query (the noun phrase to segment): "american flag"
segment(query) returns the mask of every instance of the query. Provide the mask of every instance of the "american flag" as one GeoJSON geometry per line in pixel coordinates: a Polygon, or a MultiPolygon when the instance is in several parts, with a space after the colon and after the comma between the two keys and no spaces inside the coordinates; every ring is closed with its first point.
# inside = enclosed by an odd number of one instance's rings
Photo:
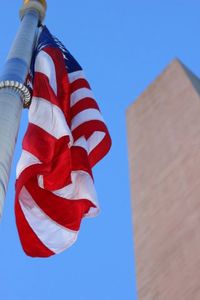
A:
{"type": "Polygon", "coordinates": [[[16,194],[15,207],[16,222],[22,246],[26,254],[33,257],[47,257],[61,252],[70,246],[76,241],[83,217],[93,217],[98,213],[99,209],[92,173],[92,168],[110,150],[111,142],[109,134],[88,82],[85,78],[81,67],[69,52],[58,39],[52,35],[44,25],[40,34],[34,54],[30,75],[32,87],[32,100],[29,110],[29,124],[23,140],[21,156],[17,166],[16,194]]]}

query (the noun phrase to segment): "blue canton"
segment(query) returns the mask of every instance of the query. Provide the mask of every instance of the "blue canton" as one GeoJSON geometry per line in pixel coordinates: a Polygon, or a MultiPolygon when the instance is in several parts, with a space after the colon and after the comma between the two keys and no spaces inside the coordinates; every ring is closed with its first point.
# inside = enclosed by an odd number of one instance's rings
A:
{"type": "Polygon", "coordinates": [[[59,40],[50,33],[46,26],[44,26],[40,35],[39,38],[36,48],[34,52],[33,60],[31,66],[31,70],[34,74],[33,69],[35,58],[37,55],[39,51],[46,47],[59,48],[62,52],[64,59],[66,68],[68,73],[70,73],[82,70],[81,66],[78,63],[75,59],[71,54],[59,40]]]}

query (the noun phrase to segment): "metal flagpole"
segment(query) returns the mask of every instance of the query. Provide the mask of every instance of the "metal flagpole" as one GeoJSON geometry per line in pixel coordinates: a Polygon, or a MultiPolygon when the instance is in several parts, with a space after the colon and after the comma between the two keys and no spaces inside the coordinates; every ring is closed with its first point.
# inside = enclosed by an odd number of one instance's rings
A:
{"type": "Polygon", "coordinates": [[[30,65],[33,49],[37,34],[38,23],[43,21],[46,11],[46,0],[24,0],[24,3],[20,11],[21,24],[12,46],[9,53],[2,73],[0,77],[0,157],[0,218],[1,218],[4,200],[6,195],[11,165],[20,122],[20,118],[23,104],[27,104],[30,100],[29,90],[26,88],[24,84],[30,65]]]}

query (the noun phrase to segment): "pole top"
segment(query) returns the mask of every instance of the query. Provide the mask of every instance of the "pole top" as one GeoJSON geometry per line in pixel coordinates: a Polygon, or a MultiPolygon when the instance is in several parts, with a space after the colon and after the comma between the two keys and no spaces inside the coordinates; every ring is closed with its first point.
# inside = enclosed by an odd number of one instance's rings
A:
{"type": "Polygon", "coordinates": [[[41,23],[44,20],[46,12],[47,6],[46,0],[24,0],[23,3],[23,4],[20,10],[20,18],[22,19],[27,11],[28,10],[34,9],[35,10],[39,13],[39,19],[41,23]]]}

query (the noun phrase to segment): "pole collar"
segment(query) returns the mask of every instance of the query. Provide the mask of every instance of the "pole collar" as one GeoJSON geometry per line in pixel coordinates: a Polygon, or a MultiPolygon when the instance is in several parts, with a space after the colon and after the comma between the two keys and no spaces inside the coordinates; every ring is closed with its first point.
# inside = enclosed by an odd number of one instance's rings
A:
{"type": "Polygon", "coordinates": [[[31,100],[31,93],[30,93],[28,88],[24,85],[23,84],[16,81],[11,80],[8,80],[4,81],[0,81],[0,90],[5,88],[9,88],[14,90],[19,93],[20,96],[22,101],[23,101],[23,106],[24,108],[28,108],[30,106],[31,100]]]}
{"type": "Polygon", "coordinates": [[[24,4],[22,6],[20,10],[20,17],[22,20],[24,16],[27,11],[33,9],[37,11],[39,15],[39,19],[42,23],[45,17],[47,6],[46,0],[24,0],[24,4]]]}

